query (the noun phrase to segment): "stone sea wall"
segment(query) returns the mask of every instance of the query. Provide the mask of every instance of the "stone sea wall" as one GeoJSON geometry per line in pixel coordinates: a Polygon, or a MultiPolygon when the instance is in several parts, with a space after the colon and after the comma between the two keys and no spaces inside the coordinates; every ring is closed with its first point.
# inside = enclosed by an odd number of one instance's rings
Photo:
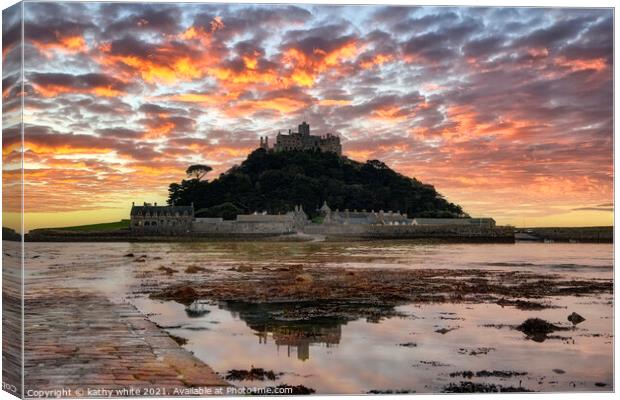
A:
{"type": "Polygon", "coordinates": [[[128,230],[123,230],[103,232],[82,232],[47,229],[34,231],[26,236],[26,241],[172,241],[227,240],[258,240],[262,238],[291,237],[296,233],[324,236],[329,240],[361,239],[366,240],[395,239],[443,239],[452,241],[505,242],[514,242],[515,238],[514,229],[510,227],[489,227],[454,225],[377,225],[355,224],[350,225],[332,224],[309,224],[300,229],[295,228],[293,222],[254,222],[224,221],[216,223],[199,221],[193,223],[191,232],[179,235],[139,235],[133,234],[128,230]]]}
{"type": "Polygon", "coordinates": [[[223,222],[214,223],[194,222],[192,225],[192,233],[203,234],[226,235],[265,235],[284,234],[295,233],[295,230],[291,222],[252,222],[230,221],[221,221],[223,222]]]}
{"type": "Polygon", "coordinates": [[[600,227],[558,227],[536,228],[530,228],[523,230],[541,239],[544,239],[556,241],[572,241],[594,243],[613,243],[613,226],[604,226],[600,227]]]}
{"type": "Polygon", "coordinates": [[[318,234],[336,238],[341,237],[356,237],[368,239],[420,239],[425,238],[476,241],[511,242],[515,242],[514,229],[511,227],[488,227],[452,225],[338,225],[323,224],[325,225],[310,225],[304,228],[304,233],[310,234],[318,234]]]}

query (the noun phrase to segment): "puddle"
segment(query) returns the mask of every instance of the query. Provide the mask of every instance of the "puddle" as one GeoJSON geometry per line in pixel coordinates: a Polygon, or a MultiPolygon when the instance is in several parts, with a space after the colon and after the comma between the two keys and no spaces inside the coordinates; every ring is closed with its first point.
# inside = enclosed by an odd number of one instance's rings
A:
{"type": "Polygon", "coordinates": [[[276,384],[303,385],[324,394],[365,393],[372,391],[391,391],[439,392],[451,383],[467,381],[542,391],[610,390],[612,371],[610,325],[605,317],[612,316],[612,308],[576,303],[576,298],[553,299],[560,308],[533,311],[507,310],[495,304],[453,304],[409,305],[396,308],[403,315],[372,322],[361,319],[347,321],[339,319],[297,320],[286,312],[286,305],[281,305],[280,314],[274,311],[275,305],[268,306],[242,303],[201,303],[199,307],[205,312],[199,316],[179,303],[158,301],[144,298],[135,299],[134,303],[142,312],[151,314],[150,319],[162,326],[168,326],[167,332],[189,340],[184,347],[224,376],[231,370],[248,370],[254,367],[281,373],[275,380],[233,382],[237,385],[265,387],[276,384]],[[575,329],[557,332],[542,342],[528,340],[524,334],[511,328],[530,317],[539,317],[570,328],[567,309],[577,311],[588,318],[575,329]],[[444,320],[445,315],[456,315],[459,321],[444,320]],[[464,371],[471,371],[473,376],[462,377],[464,371]],[[596,386],[596,382],[607,382],[607,387],[596,386]],[[445,334],[437,333],[440,329],[451,330],[445,334]]]}

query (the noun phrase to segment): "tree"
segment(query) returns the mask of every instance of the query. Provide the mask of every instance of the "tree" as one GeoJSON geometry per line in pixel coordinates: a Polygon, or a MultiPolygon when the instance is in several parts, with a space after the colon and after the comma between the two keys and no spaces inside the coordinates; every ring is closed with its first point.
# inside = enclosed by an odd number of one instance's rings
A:
{"type": "Polygon", "coordinates": [[[171,184],[169,188],[169,202],[179,205],[192,205],[204,214],[230,218],[235,212],[251,213],[255,211],[267,211],[271,213],[281,213],[293,210],[295,206],[301,204],[310,217],[318,216],[318,209],[325,200],[332,209],[401,211],[412,217],[468,217],[461,207],[446,200],[430,185],[398,173],[379,160],[371,160],[363,164],[332,153],[294,151],[286,152],[267,152],[262,148],[250,153],[246,160],[211,181],[201,180],[212,168],[201,165],[193,165],[187,169],[188,176],[195,178],[171,184]]]}
{"type": "Polygon", "coordinates": [[[189,178],[195,179],[199,181],[211,171],[213,171],[211,167],[207,165],[195,164],[197,165],[191,165],[188,169],[187,167],[186,173],[189,178]]]}

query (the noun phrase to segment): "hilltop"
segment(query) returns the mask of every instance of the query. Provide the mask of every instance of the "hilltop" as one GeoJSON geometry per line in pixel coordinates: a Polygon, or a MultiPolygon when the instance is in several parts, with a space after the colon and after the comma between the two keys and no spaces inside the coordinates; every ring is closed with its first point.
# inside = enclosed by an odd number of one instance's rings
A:
{"type": "Polygon", "coordinates": [[[193,201],[197,217],[223,217],[231,220],[239,213],[250,213],[256,211],[267,211],[271,213],[283,213],[291,210],[299,203],[311,217],[318,215],[316,209],[325,201],[334,209],[399,210],[411,217],[435,217],[444,218],[467,217],[460,206],[449,202],[438,193],[433,186],[405,176],[394,171],[381,161],[373,160],[361,163],[330,152],[310,151],[290,151],[280,152],[268,151],[262,148],[253,151],[241,165],[235,166],[212,181],[199,178],[185,180],[170,185],[168,202],[178,205],[190,205],[193,201]]]}

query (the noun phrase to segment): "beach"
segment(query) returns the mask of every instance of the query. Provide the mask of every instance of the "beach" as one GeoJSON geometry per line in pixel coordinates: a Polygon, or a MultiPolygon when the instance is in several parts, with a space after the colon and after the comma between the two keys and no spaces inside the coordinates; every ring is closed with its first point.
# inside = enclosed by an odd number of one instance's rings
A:
{"type": "Polygon", "coordinates": [[[300,393],[336,394],[489,391],[611,391],[612,387],[613,293],[612,245],[605,244],[427,244],[385,241],[348,243],[320,242],[280,243],[276,242],[154,243],[27,243],[26,248],[26,389],[39,390],[79,384],[103,389],[133,387],[170,390],[197,387],[293,387],[300,393]],[[523,322],[538,318],[552,327],[543,333],[527,330],[523,322]],[[567,319],[573,312],[586,319],[575,324],[567,319]],[[45,330],[53,333],[40,340],[45,330]]]}

